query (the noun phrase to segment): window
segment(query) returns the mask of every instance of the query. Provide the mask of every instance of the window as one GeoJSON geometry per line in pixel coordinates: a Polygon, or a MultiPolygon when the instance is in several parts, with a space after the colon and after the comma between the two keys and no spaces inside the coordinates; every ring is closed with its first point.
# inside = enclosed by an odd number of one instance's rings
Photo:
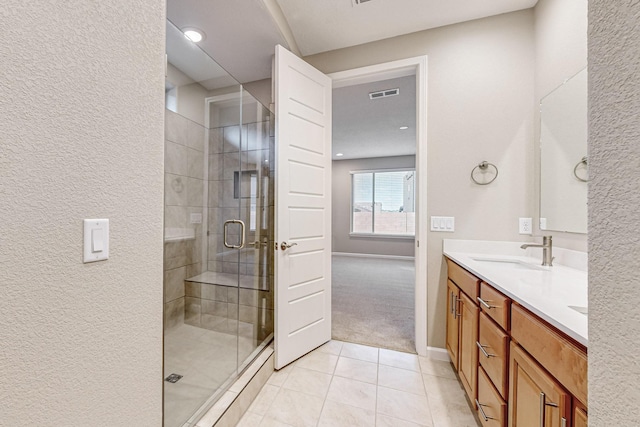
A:
{"type": "Polygon", "coordinates": [[[415,236],[415,170],[394,170],[392,171],[380,171],[352,172],[351,234],[371,234],[382,235],[415,236]]]}

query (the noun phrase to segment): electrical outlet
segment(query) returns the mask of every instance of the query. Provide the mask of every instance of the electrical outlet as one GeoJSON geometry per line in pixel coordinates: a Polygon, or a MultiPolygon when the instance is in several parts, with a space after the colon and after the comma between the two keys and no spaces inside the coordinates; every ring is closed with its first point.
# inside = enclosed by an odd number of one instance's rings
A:
{"type": "Polygon", "coordinates": [[[532,218],[519,218],[519,234],[531,235],[532,233],[532,218]]]}

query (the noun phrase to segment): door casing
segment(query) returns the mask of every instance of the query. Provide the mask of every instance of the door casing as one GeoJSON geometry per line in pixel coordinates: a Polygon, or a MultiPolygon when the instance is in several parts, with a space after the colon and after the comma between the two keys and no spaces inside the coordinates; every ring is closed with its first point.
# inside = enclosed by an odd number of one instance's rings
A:
{"type": "MultiPolygon", "coordinates": [[[[428,225],[426,188],[427,190],[427,56],[415,57],[327,74],[332,80],[334,89],[342,87],[413,75],[416,77],[416,168],[418,179],[416,187],[416,234],[415,241],[416,245],[415,256],[415,336],[416,350],[419,355],[426,356],[429,350],[427,343],[427,302],[428,297],[427,288],[427,249],[428,225]]],[[[446,357],[446,353],[435,351],[433,355],[439,358],[446,357]]]]}

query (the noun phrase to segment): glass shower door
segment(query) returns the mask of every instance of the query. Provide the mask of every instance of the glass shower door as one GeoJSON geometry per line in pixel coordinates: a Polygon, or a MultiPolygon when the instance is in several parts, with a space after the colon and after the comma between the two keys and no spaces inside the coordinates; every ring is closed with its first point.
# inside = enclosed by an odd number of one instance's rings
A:
{"type": "Polygon", "coordinates": [[[246,243],[242,250],[240,259],[238,345],[238,364],[241,369],[253,359],[253,355],[271,338],[273,331],[273,275],[269,268],[273,263],[273,175],[272,171],[274,141],[271,123],[272,116],[271,112],[244,90],[242,108],[243,126],[241,142],[241,160],[238,186],[240,199],[240,219],[245,223],[246,243]]]}
{"type": "Polygon", "coordinates": [[[168,58],[166,88],[165,137],[165,218],[164,427],[194,426],[200,418],[234,382],[237,377],[271,339],[273,331],[273,154],[274,144],[272,114],[199,48],[188,41],[177,27],[167,21],[167,50],[168,58]]]}

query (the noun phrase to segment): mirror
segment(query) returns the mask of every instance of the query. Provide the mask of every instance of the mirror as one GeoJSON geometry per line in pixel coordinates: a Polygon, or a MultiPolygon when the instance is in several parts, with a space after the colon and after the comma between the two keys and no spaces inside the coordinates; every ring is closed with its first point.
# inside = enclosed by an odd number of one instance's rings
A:
{"type": "Polygon", "coordinates": [[[541,230],[548,230],[581,233],[587,233],[587,102],[587,72],[586,67],[542,99],[540,104],[541,118],[540,143],[541,155],[540,226],[541,230]]]}

